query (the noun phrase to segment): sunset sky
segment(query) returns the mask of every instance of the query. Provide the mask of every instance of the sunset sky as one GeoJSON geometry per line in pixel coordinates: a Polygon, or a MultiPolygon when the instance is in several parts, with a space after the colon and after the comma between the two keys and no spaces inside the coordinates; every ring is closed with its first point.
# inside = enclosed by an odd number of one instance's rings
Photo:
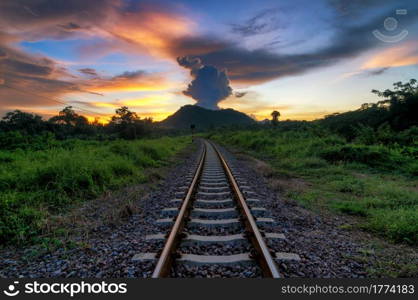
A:
{"type": "Polygon", "coordinates": [[[391,88],[392,83],[418,77],[418,2],[414,0],[281,0],[142,1],[105,0],[0,0],[0,115],[15,109],[36,113],[50,118],[66,105],[73,105],[78,112],[89,117],[99,116],[104,120],[120,106],[126,105],[141,116],[161,120],[186,104],[198,104],[207,107],[233,108],[252,115],[261,120],[269,116],[272,110],[280,110],[283,119],[315,119],[330,113],[356,109],[363,103],[378,101],[370,90],[391,88]]]}

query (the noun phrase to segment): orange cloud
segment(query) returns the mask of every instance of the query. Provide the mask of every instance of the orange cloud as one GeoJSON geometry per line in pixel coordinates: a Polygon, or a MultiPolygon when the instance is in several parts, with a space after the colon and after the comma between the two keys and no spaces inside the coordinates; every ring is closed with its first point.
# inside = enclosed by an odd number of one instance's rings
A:
{"type": "Polygon", "coordinates": [[[418,64],[418,52],[417,50],[418,46],[418,42],[409,42],[397,47],[393,47],[383,51],[379,53],[370,59],[363,65],[363,69],[381,68],[390,67],[399,67],[413,65],[418,64]]]}
{"type": "Polygon", "coordinates": [[[121,50],[125,52],[130,52],[135,54],[144,53],[158,58],[171,59],[179,54],[173,54],[173,48],[178,47],[178,41],[189,37],[196,36],[196,32],[197,24],[189,18],[174,11],[169,11],[165,9],[159,9],[148,7],[143,7],[142,9],[134,12],[114,13],[108,21],[103,23],[98,27],[95,26],[90,28],[90,34],[102,37],[103,41],[80,48],[80,54],[89,56],[101,55],[110,53],[116,50],[121,50]]]}
{"type": "Polygon", "coordinates": [[[106,79],[102,78],[95,78],[88,81],[86,88],[90,91],[101,93],[102,92],[112,92],[135,91],[153,91],[164,90],[169,88],[173,86],[166,78],[159,74],[148,74],[144,72],[138,71],[136,72],[127,72],[121,75],[106,79]]]}
{"type": "Polygon", "coordinates": [[[112,32],[118,36],[140,45],[152,53],[163,51],[169,47],[171,41],[175,39],[192,33],[194,25],[191,21],[179,15],[173,13],[146,11],[145,12],[131,13],[125,14],[114,27],[112,25],[112,32]]]}

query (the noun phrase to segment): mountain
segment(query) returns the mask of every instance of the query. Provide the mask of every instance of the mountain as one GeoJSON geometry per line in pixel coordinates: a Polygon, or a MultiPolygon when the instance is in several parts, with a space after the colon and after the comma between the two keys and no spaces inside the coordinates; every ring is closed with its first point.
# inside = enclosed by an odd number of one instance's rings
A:
{"type": "Polygon", "coordinates": [[[196,105],[185,105],[172,115],[169,116],[164,120],[159,123],[164,127],[167,127],[179,129],[190,129],[191,124],[195,125],[197,130],[228,125],[250,125],[255,123],[255,121],[247,115],[241,112],[231,109],[212,110],[203,108],[196,105]]]}

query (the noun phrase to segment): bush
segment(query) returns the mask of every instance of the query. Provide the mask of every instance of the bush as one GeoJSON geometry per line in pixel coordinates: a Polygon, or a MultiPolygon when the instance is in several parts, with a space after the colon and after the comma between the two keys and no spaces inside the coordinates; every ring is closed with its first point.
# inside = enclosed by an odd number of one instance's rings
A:
{"type": "Polygon", "coordinates": [[[23,149],[42,150],[50,148],[54,143],[53,134],[48,132],[44,132],[38,135],[29,135],[24,132],[14,131],[10,131],[8,132],[0,132],[0,150],[10,150],[23,149]]]}
{"type": "Polygon", "coordinates": [[[355,201],[344,201],[342,202],[334,202],[332,206],[341,212],[350,215],[366,217],[368,213],[366,208],[362,205],[355,201]]]}
{"type": "Polygon", "coordinates": [[[364,182],[356,178],[350,177],[346,177],[342,179],[332,182],[332,184],[337,191],[344,193],[348,193],[353,194],[359,196],[363,195],[365,191],[365,186],[364,182]]]}
{"type": "Polygon", "coordinates": [[[396,242],[405,242],[412,245],[418,245],[418,206],[409,208],[401,208],[394,210],[386,210],[382,209],[373,211],[368,222],[364,227],[374,231],[380,235],[384,235],[396,242]]]}
{"type": "Polygon", "coordinates": [[[15,160],[12,153],[0,152],[0,163],[11,163],[15,160]]]}
{"type": "Polygon", "coordinates": [[[401,155],[382,146],[375,146],[357,145],[350,144],[342,146],[337,146],[329,147],[323,150],[319,155],[323,158],[330,162],[334,163],[339,162],[350,162],[361,163],[373,167],[388,169],[399,168],[399,166],[405,162],[401,155]]]}

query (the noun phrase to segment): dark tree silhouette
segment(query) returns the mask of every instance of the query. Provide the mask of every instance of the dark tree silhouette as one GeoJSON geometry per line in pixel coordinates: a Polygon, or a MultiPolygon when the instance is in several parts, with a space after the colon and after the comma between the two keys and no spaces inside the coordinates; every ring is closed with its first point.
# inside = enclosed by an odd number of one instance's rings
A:
{"type": "Polygon", "coordinates": [[[40,132],[43,130],[47,129],[47,127],[43,120],[41,116],[29,113],[23,112],[19,110],[14,110],[16,111],[9,112],[5,115],[0,123],[0,129],[7,131],[13,130],[26,132],[28,134],[35,134],[40,132]]]}
{"type": "Polygon", "coordinates": [[[123,107],[116,109],[116,115],[112,116],[111,122],[113,122],[115,124],[132,124],[141,119],[139,117],[135,112],[130,111],[128,107],[127,106],[123,106],[123,107]]]}
{"type": "Polygon", "coordinates": [[[112,130],[112,132],[118,134],[120,138],[131,139],[135,139],[145,134],[145,129],[152,120],[153,119],[149,119],[141,120],[139,116],[134,112],[130,111],[128,107],[124,106],[116,110],[116,115],[112,116],[111,121],[109,125],[112,130]]]}
{"type": "Polygon", "coordinates": [[[57,124],[61,124],[69,126],[80,126],[87,125],[88,123],[88,119],[81,115],[79,115],[73,110],[72,106],[67,106],[62,110],[60,111],[58,116],[55,116],[49,119],[50,122],[57,124]]]}
{"type": "Polygon", "coordinates": [[[392,90],[388,89],[382,92],[377,90],[371,91],[380,97],[387,98],[379,103],[381,105],[386,105],[389,109],[389,121],[392,127],[397,130],[403,130],[413,126],[418,126],[418,84],[416,79],[412,79],[405,84],[401,82],[394,83],[394,89],[392,90]]]}
{"type": "Polygon", "coordinates": [[[272,125],[276,126],[278,124],[280,115],[281,115],[280,112],[279,112],[275,110],[275,112],[274,110],[271,114],[272,118],[272,125]]]}

